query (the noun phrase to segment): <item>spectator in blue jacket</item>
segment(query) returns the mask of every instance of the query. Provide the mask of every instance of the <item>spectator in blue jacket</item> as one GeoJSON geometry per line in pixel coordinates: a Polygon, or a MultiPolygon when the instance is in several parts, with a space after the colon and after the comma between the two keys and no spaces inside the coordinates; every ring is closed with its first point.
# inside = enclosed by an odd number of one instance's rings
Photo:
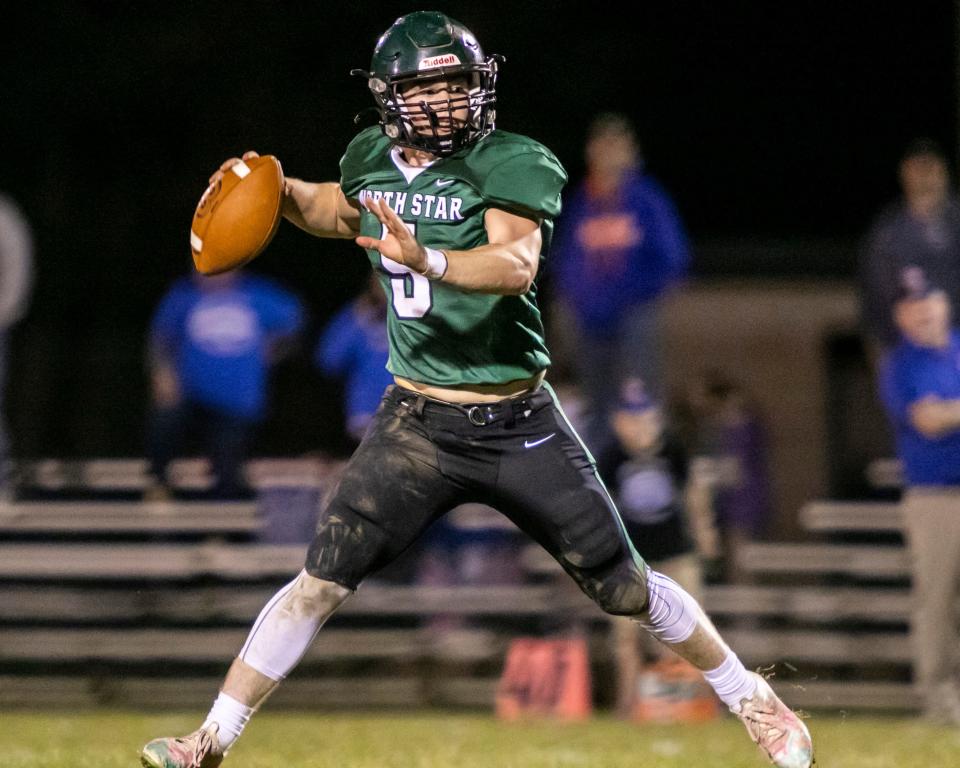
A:
{"type": "Polygon", "coordinates": [[[231,499],[244,494],[243,467],[256,425],[264,419],[268,404],[268,374],[283,345],[301,329],[303,310],[297,297],[267,279],[240,272],[233,272],[213,277],[194,276],[177,281],[161,302],[151,324],[149,355],[153,401],[148,431],[148,449],[155,486],[147,493],[152,499],[168,496],[167,466],[182,448],[188,430],[195,430],[204,438],[215,477],[214,497],[231,499]]]}
{"type": "Polygon", "coordinates": [[[659,317],[660,298],[686,275],[690,259],[687,238],[675,206],[659,183],[642,170],[642,161],[635,133],[625,117],[606,113],[596,118],[589,131],[586,147],[587,177],[566,201],[552,253],[554,287],[563,317],[570,320],[576,340],[570,353],[573,366],[593,412],[590,432],[595,440],[608,436],[608,409],[617,399],[617,383],[631,377],[642,377],[655,397],[663,394],[659,317]]]}
{"type": "Polygon", "coordinates": [[[386,387],[393,384],[393,377],[386,368],[389,352],[386,328],[386,297],[375,276],[372,273],[366,290],[336,314],[324,329],[314,352],[314,363],[324,375],[343,381],[346,432],[355,443],[359,443],[382,398],[386,387]]]}
{"type": "Polygon", "coordinates": [[[913,272],[901,285],[894,307],[894,319],[903,337],[882,363],[880,377],[881,393],[896,432],[899,457],[904,465],[907,485],[901,505],[913,571],[912,632],[915,686],[924,698],[925,714],[932,720],[960,725],[960,695],[955,676],[957,657],[957,627],[954,609],[960,572],[960,378],[960,332],[951,327],[950,301],[945,291],[930,283],[922,272],[913,272]]]}

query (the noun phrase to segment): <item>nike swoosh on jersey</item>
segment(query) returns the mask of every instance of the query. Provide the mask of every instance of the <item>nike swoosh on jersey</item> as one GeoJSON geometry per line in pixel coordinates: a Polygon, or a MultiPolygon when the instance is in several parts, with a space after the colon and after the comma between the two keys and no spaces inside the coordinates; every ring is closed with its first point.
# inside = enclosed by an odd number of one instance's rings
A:
{"type": "Polygon", "coordinates": [[[524,441],[524,448],[531,448],[546,442],[556,435],[556,433],[552,433],[545,437],[535,441],[524,441]]]}
{"type": "Polygon", "coordinates": [[[444,187],[454,183],[455,179],[439,180],[439,178],[436,182],[436,187],[444,187]]]}

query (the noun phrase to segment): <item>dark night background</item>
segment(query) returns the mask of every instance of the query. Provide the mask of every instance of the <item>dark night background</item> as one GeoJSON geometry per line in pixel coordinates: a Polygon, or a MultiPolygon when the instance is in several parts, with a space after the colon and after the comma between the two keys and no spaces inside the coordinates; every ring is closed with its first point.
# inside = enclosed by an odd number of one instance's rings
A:
{"type": "MultiPolygon", "coordinates": [[[[16,331],[8,413],[20,456],[139,455],[146,391],[142,343],[151,311],[169,283],[189,266],[188,225],[208,176],[222,160],[250,148],[279,155],[288,173],[314,180],[335,179],[339,155],[354,132],[353,116],[372,103],[361,80],[348,77],[351,67],[367,67],[375,40],[399,14],[419,8],[407,2],[251,2],[178,4],[61,0],[5,10],[6,38],[0,54],[0,141],[5,153],[0,188],[16,197],[35,227],[38,280],[30,317],[16,331]]],[[[950,2],[744,2],[619,4],[486,2],[430,4],[461,20],[476,33],[486,51],[507,55],[500,82],[499,127],[534,136],[555,151],[577,180],[582,171],[581,148],[585,125],[598,110],[620,110],[637,121],[650,169],[673,193],[696,244],[694,279],[815,276],[848,280],[854,272],[856,241],[878,208],[896,194],[895,163],[907,140],[919,133],[936,137],[954,154],[956,146],[955,9],[950,2]]],[[[318,326],[363,283],[367,262],[351,243],[314,240],[287,224],[255,266],[298,290],[312,309],[310,335],[300,353],[277,370],[274,412],[260,440],[261,453],[290,453],[341,446],[335,421],[337,388],[313,373],[306,356],[318,326]]]]}

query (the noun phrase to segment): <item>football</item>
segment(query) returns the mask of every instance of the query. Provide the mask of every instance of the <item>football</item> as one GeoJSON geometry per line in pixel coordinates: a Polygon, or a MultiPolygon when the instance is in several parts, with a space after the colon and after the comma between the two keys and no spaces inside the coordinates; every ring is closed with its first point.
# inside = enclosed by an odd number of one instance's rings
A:
{"type": "Polygon", "coordinates": [[[283,187],[283,174],[279,161],[273,156],[267,155],[239,161],[205,190],[196,208],[191,226],[190,241],[193,258],[197,271],[207,275],[213,275],[242,266],[260,254],[274,236],[280,221],[283,187]]]}

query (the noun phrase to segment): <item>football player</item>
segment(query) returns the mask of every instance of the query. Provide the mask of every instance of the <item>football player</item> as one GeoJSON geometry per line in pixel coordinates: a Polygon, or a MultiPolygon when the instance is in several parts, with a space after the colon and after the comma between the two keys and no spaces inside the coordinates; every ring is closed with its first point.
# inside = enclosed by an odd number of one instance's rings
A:
{"type": "MultiPolygon", "coordinates": [[[[485,56],[470,30],[439,12],[419,12],[400,17],[378,42],[366,80],[380,113],[380,125],[361,131],[343,154],[340,183],[285,182],[284,217],[319,237],[353,238],[367,253],[388,299],[389,365],[395,380],[320,520],[302,572],[265,605],[201,728],[187,737],[158,739],[144,746],[141,762],[148,768],[212,768],[219,764],[255,711],[298,662],[325,621],[368,575],[401,554],[437,516],[464,502],[481,502],[497,508],[550,552],[590,598],[611,614],[629,616],[697,667],[773,761],[783,768],[808,768],[813,757],[809,731],[758,675],[748,672],[723,641],[696,602],[673,581],[649,569],[635,552],[589,453],[565,417],[543,375],[549,363],[537,301],[537,270],[549,243],[566,174],[556,157],[536,140],[495,129],[496,80],[501,57],[485,56]]],[[[234,158],[221,165],[220,174],[237,162],[234,158]]]]}

